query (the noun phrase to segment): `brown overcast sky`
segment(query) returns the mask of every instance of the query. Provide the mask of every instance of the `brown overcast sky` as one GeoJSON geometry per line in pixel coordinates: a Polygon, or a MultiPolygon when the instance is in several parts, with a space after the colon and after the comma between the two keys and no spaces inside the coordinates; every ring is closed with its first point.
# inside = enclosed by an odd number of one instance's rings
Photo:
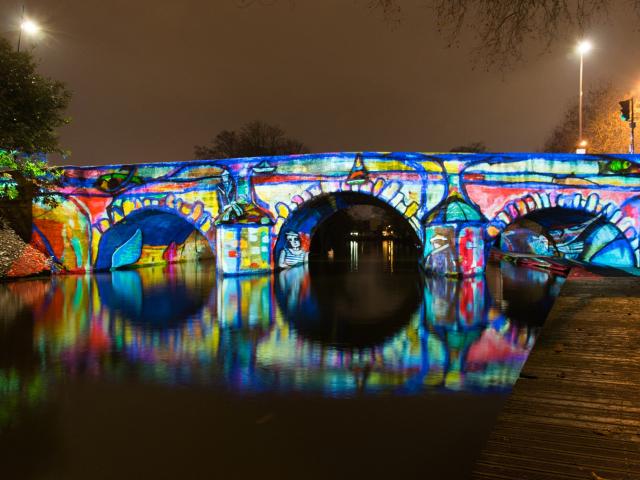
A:
{"type": "MultiPolygon", "coordinates": [[[[474,67],[469,40],[456,48],[446,49],[446,42],[436,31],[432,13],[418,0],[405,0],[405,19],[399,27],[391,27],[365,8],[366,0],[281,0],[274,5],[239,8],[236,0],[26,0],[27,15],[43,23],[48,33],[32,46],[43,74],[65,81],[75,94],[69,112],[74,122],[62,130],[62,144],[73,152],[68,164],[94,164],[183,160],[193,158],[193,145],[206,143],[221,129],[235,129],[245,122],[257,119],[280,125],[292,136],[304,141],[314,152],[348,150],[445,151],[454,146],[474,141],[484,141],[494,151],[523,151],[539,149],[570,101],[577,101],[578,63],[571,35],[555,44],[548,54],[529,53],[524,61],[505,73],[474,67]]],[[[636,63],[639,35],[630,11],[613,9],[608,20],[591,29],[590,36],[596,47],[585,61],[585,87],[609,77],[622,90],[640,86],[640,65],[636,63]]],[[[1,33],[14,42],[22,1],[3,0],[0,5],[1,33]]]]}

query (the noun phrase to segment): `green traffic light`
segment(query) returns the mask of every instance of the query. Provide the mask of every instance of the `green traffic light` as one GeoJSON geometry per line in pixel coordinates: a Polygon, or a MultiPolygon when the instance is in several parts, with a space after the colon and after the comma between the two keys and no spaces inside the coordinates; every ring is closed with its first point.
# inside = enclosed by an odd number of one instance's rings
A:
{"type": "Polygon", "coordinates": [[[624,100],[619,102],[619,104],[621,108],[621,113],[620,118],[624,121],[629,121],[631,118],[631,99],[627,99],[629,100],[624,100]]]}

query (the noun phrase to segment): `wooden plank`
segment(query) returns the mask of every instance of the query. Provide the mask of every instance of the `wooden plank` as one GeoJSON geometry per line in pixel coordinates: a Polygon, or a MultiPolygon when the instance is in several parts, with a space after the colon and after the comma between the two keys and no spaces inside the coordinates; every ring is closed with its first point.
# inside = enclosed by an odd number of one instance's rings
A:
{"type": "Polygon", "coordinates": [[[523,457],[534,456],[548,461],[553,460],[560,462],[570,462],[577,458],[582,465],[594,469],[613,469],[622,471],[631,466],[637,469],[640,468],[640,457],[634,452],[606,449],[584,445],[580,442],[576,443],[553,443],[531,439],[515,439],[511,437],[502,442],[491,441],[487,444],[492,447],[492,451],[500,451],[507,452],[511,455],[517,455],[523,457]]]}
{"type": "Polygon", "coordinates": [[[570,275],[562,289],[517,382],[476,465],[474,479],[517,479],[528,480],[567,479],[640,479],[640,279],[625,277],[586,278],[570,275]]]}
{"type": "Polygon", "coordinates": [[[609,436],[607,442],[603,443],[601,438],[603,434],[591,431],[576,430],[571,427],[567,428],[561,425],[528,424],[523,421],[513,421],[508,424],[503,423],[499,429],[495,429],[489,441],[507,441],[512,442],[521,439],[534,442],[539,441],[551,444],[578,444],[586,448],[596,448],[607,451],[629,453],[640,458],[640,443],[631,443],[609,436]]]}

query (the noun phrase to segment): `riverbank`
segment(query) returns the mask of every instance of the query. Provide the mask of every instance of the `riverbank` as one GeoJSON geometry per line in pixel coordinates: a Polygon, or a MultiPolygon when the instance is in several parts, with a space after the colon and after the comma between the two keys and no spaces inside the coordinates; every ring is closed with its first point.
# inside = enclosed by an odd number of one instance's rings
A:
{"type": "Polygon", "coordinates": [[[0,280],[7,279],[12,279],[47,273],[51,272],[50,261],[48,257],[27,243],[0,217],[0,280]]]}
{"type": "Polygon", "coordinates": [[[603,276],[575,268],[568,277],[538,339],[502,412],[476,467],[474,478],[481,479],[597,479],[610,480],[640,478],[640,280],[620,272],[615,276],[603,276]]]}

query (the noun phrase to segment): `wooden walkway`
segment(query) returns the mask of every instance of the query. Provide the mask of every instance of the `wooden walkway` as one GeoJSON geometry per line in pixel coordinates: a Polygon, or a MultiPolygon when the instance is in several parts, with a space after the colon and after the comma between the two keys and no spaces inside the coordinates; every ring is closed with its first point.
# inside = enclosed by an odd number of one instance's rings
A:
{"type": "Polygon", "coordinates": [[[536,344],[476,466],[474,479],[515,479],[522,480],[573,479],[640,480],[640,277],[597,277],[581,276],[575,269],[565,283],[536,344]]]}

